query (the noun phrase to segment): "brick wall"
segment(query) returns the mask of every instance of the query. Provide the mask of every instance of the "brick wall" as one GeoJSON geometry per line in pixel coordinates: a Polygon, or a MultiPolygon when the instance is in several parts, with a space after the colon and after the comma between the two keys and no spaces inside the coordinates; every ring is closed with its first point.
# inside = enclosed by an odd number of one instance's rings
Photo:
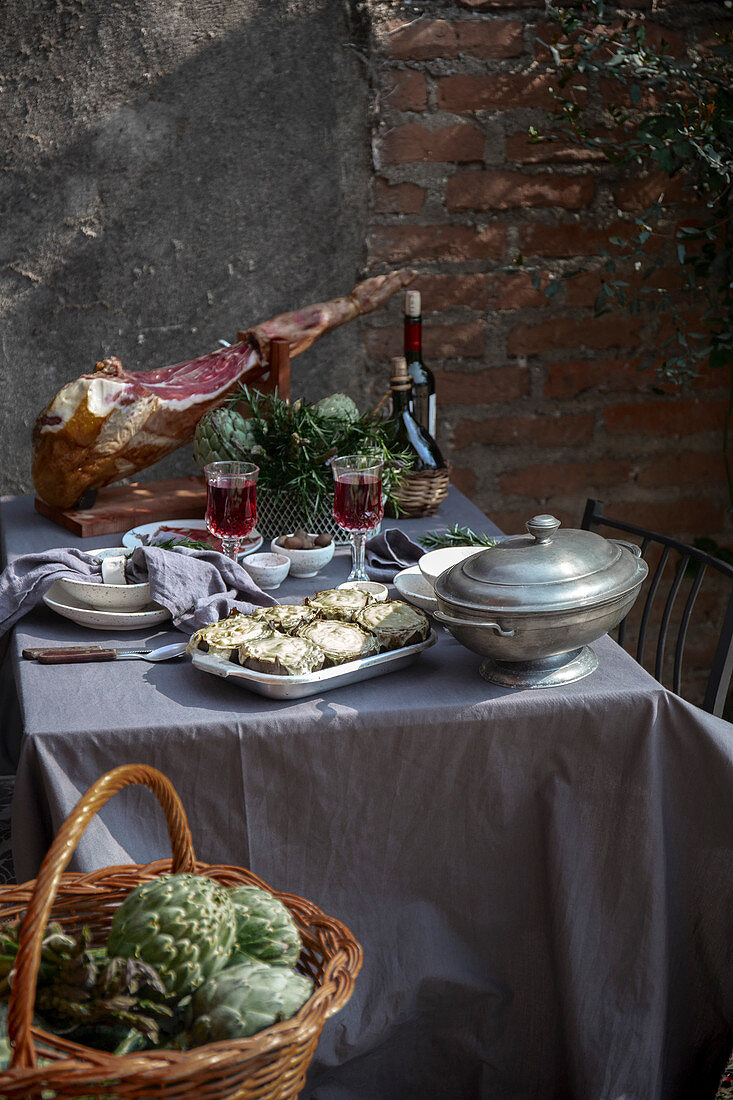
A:
{"type": "MultiPolygon", "coordinates": [[[[546,122],[554,75],[538,36],[549,34],[546,13],[530,0],[422,0],[401,4],[374,1],[372,141],[374,166],[369,261],[374,274],[400,264],[415,267],[423,297],[425,354],[437,376],[441,446],[454,467],[454,482],[509,533],[523,530],[525,519],[539,511],[551,511],[568,525],[578,526],[588,494],[606,500],[608,511],[685,538],[703,534],[732,542],[721,441],[728,380],[720,373],[708,374],[686,390],[660,386],[653,370],[639,371],[639,364],[660,341],[659,319],[620,312],[594,320],[592,306],[599,287],[600,251],[613,235],[623,235],[656,189],[658,180],[634,178],[578,148],[529,144],[527,126],[546,122]],[[525,273],[510,270],[518,252],[546,283],[565,272],[577,271],[550,299],[525,273]]],[[[644,9],[651,33],[666,39],[678,54],[709,35],[711,18],[731,16],[723,3],[650,4],[622,5],[644,9]]],[[[373,318],[364,332],[373,393],[385,389],[389,357],[401,351],[400,302],[373,318]]],[[[677,276],[673,262],[661,274],[672,287],[677,276]]],[[[597,103],[600,92],[591,82],[587,94],[597,103]]]]}

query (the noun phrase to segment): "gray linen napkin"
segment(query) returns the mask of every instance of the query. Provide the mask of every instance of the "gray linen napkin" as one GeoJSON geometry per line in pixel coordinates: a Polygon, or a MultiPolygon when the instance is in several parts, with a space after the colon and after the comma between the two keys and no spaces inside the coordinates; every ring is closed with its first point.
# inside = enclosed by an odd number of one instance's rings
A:
{"type": "Polygon", "coordinates": [[[58,579],[76,579],[101,582],[101,565],[90,558],[82,551],[74,548],[61,548],[18,557],[0,575],[0,635],[12,627],[16,621],[33,609],[58,579]]]}
{"type": "MultiPolygon", "coordinates": [[[[243,567],[216,551],[198,551],[182,547],[166,550],[156,547],[140,547],[135,550],[127,564],[126,575],[129,582],[150,581],[151,599],[170,610],[175,625],[184,632],[190,632],[225,615],[234,608],[246,613],[258,606],[271,606],[278,601],[258,588],[243,567]]],[[[57,580],[69,578],[101,583],[101,564],[77,548],[58,548],[16,558],[0,575],[0,635],[7,631],[23,616],[33,609],[57,580]]]]}
{"type": "Polygon", "coordinates": [[[168,550],[152,546],[137,547],[127,564],[126,573],[129,582],[149,581],[152,600],[171,610],[174,626],[188,633],[225,617],[233,608],[247,615],[259,606],[272,606],[278,603],[275,598],[261,590],[242,566],[217,551],[199,550],[179,546],[168,550]]]}
{"type": "Polygon", "coordinates": [[[390,528],[369,539],[366,544],[365,555],[366,570],[371,579],[385,583],[391,582],[397,572],[416,564],[425,551],[403,532],[396,528],[390,528]]]}

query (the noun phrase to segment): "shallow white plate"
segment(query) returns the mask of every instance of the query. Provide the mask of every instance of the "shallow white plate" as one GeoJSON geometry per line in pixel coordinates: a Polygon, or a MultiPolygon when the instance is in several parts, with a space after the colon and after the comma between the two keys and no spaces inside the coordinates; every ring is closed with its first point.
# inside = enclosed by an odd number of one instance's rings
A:
{"type": "Polygon", "coordinates": [[[433,586],[422,574],[417,565],[398,572],[392,582],[403,599],[429,613],[433,613],[438,610],[438,602],[434,595],[433,586]]]}
{"type": "Polygon", "coordinates": [[[486,549],[486,547],[466,546],[458,546],[454,547],[445,547],[426,553],[419,559],[418,567],[423,576],[433,585],[440,574],[457,563],[486,549]]]}
{"type": "MultiPolygon", "coordinates": [[[[139,525],[126,532],[122,537],[122,545],[131,548],[143,545],[153,545],[157,542],[177,537],[185,537],[193,539],[211,539],[204,520],[190,519],[160,521],[139,525]]],[[[262,537],[255,528],[251,534],[242,540],[242,550],[240,556],[256,551],[263,543],[262,537]]]]}
{"type": "Polygon", "coordinates": [[[146,628],[163,622],[171,618],[170,612],[159,605],[152,603],[138,612],[106,611],[93,608],[76,601],[71,595],[64,593],[56,582],[43,597],[47,606],[62,616],[82,625],[95,629],[133,630],[146,628]]]}

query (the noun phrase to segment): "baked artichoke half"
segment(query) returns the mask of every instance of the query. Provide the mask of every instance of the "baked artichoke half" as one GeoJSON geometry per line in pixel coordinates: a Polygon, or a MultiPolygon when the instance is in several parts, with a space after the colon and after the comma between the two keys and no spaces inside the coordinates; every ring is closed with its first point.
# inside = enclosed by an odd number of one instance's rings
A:
{"type": "Polygon", "coordinates": [[[426,639],[430,631],[429,619],[422,611],[402,601],[387,601],[372,603],[355,616],[356,624],[376,637],[380,650],[392,650],[415,644],[426,639]]]}
{"type": "Polygon", "coordinates": [[[357,613],[361,611],[371,602],[371,596],[357,589],[333,589],[319,592],[305,598],[305,603],[319,613],[322,617],[333,620],[353,621],[357,613]]]}
{"type": "Polygon", "coordinates": [[[278,675],[305,675],[319,670],[324,666],[325,654],[321,649],[305,638],[295,637],[273,631],[266,637],[249,642],[239,647],[238,660],[240,665],[253,671],[278,675]]]}
{"type": "Polygon", "coordinates": [[[235,612],[219,622],[209,624],[192,634],[186,652],[191,653],[196,649],[229,660],[240,646],[246,642],[265,637],[273,632],[266,620],[235,612]]]}
{"type": "Polygon", "coordinates": [[[316,617],[316,610],[306,605],[281,605],[259,609],[253,613],[253,618],[265,623],[273,630],[288,634],[296,633],[300,627],[313,621],[316,617]]]}
{"type": "Polygon", "coordinates": [[[306,639],[318,646],[324,653],[326,658],[325,665],[328,667],[363,658],[377,653],[379,648],[375,637],[355,624],[336,620],[317,620],[298,629],[298,636],[306,639]]]}

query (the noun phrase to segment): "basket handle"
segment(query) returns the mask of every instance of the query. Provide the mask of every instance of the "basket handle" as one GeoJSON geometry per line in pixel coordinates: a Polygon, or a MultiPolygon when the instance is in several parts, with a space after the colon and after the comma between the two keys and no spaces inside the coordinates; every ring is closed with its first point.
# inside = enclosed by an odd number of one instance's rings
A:
{"type": "Polygon", "coordinates": [[[172,851],[172,873],[195,871],[195,858],[190,831],[182,804],[171,782],[160,771],[145,765],[124,765],[108,772],[92,785],[80,799],[60,828],[41,865],[19,934],[19,945],[8,1013],[8,1036],[14,1047],[11,1068],[36,1068],[36,1055],[31,1030],[43,935],[62,876],[84,831],[92,818],[114,794],[131,785],[142,784],[150,788],[158,799],[166,816],[172,851]]]}

